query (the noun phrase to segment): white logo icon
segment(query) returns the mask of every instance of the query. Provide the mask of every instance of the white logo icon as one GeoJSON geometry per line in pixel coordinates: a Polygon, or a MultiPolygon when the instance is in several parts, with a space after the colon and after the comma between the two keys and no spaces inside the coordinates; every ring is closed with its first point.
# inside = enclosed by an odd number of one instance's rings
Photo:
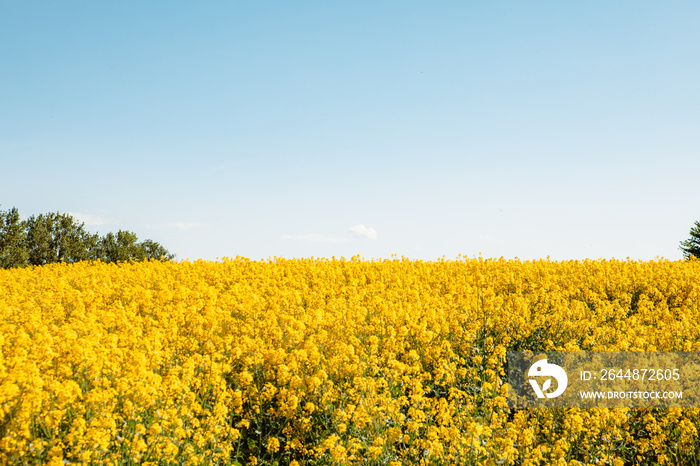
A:
{"type": "Polygon", "coordinates": [[[554,398],[560,396],[566,389],[568,382],[568,378],[566,372],[559,366],[555,364],[548,364],[546,358],[533,364],[528,371],[528,377],[551,377],[544,382],[541,388],[536,380],[532,379],[528,379],[534,390],[538,398],[554,398]],[[557,379],[557,389],[551,393],[544,393],[550,388],[552,379],[551,378],[557,379]]]}

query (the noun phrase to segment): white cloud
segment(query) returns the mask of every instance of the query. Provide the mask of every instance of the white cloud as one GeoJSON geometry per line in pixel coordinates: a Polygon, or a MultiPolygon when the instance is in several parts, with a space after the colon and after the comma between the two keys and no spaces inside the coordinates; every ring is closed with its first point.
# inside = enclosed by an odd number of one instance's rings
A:
{"type": "Polygon", "coordinates": [[[113,224],[116,222],[109,218],[102,216],[98,215],[94,215],[77,212],[66,212],[80,223],[83,223],[87,226],[97,226],[104,225],[113,224]]]}
{"type": "Polygon", "coordinates": [[[480,235],[479,234],[478,239],[484,242],[496,243],[501,244],[505,244],[505,240],[501,238],[493,237],[489,235],[480,235]]]}
{"type": "Polygon", "coordinates": [[[350,231],[354,233],[358,237],[364,237],[373,240],[377,238],[377,234],[374,228],[369,228],[361,224],[359,224],[349,228],[350,231]]]}
{"type": "MultiPolygon", "coordinates": [[[[287,239],[303,241],[316,242],[342,243],[351,241],[346,237],[338,237],[325,235],[316,233],[311,234],[289,235],[283,235],[279,237],[282,239],[287,239]]],[[[347,229],[357,237],[362,237],[370,239],[377,239],[377,232],[372,228],[368,228],[361,224],[359,224],[347,229]]]]}
{"type": "Polygon", "coordinates": [[[167,224],[168,227],[180,229],[182,230],[187,229],[199,228],[207,226],[206,224],[197,222],[171,222],[167,224]]]}
{"type": "Polygon", "coordinates": [[[318,242],[329,242],[336,243],[347,242],[347,239],[343,238],[332,237],[313,233],[315,234],[297,235],[283,235],[279,238],[286,239],[299,240],[303,241],[318,242]]]}

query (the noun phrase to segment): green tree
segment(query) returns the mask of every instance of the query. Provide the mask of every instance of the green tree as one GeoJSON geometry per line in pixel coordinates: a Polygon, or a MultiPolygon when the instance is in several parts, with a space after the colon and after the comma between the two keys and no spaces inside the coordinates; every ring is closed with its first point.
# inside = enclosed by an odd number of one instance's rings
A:
{"type": "Polygon", "coordinates": [[[680,248],[683,252],[685,258],[690,258],[690,255],[700,259],[700,221],[696,221],[690,231],[690,238],[680,243],[680,248]]]}
{"type": "Polygon", "coordinates": [[[98,253],[99,235],[88,233],[84,228],[84,224],[78,224],[71,215],[56,212],[30,217],[26,223],[26,241],[30,264],[38,266],[58,262],[64,262],[71,263],[86,260],[95,260],[99,258],[98,253]]]}
{"type": "Polygon", "coordinates": [[[26,238],[25,223],[20,220],[20,217],[17,208],[13,208],[7,211],[0,211],[0,268],[23,267],[29,265],[29,259],[28,252],[26,248],[26,238]]]}
{"type": "Polygon", "coordinates": [[[33,216],[25,221],[21,221],[17,209],[13,208],[8,211],[0,211],[0,267],[5,268],[43,265],[58,262],[70,263],[87,260],[101,260],[107,262],[153,259],[162,260],[172,260],[175,256],[158,243],[151,240],[140,242],[133,232],[119,230],[117,234],[109,233],[104,237],[86,231],[83,223],[79,223],[69,214],[52,213],[33,216]]]}
{"type": "Polygon", "coordinates": [[[172,260],[175,256],[158,243],[151,240],[146,240],[141,243],[137,242],[138,238],[133,232],[119,230],[117,234],[109,233],[100,241],[100,259],[106,262],[153,259],[172,260]]]}
{"type": "Polygon", "coordinates": [[[171,253],[161,245],[158,243],[149,239],[145,239],[141,244],[145,251],[146,257],[155,259],[164,260],[173,260],[176,255],[171,253]]]}

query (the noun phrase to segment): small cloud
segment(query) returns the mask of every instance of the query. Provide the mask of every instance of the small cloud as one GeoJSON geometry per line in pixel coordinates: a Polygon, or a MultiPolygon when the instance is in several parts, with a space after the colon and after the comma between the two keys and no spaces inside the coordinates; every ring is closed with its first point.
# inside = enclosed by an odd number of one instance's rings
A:
{"type": "Polygon", "coordinates": [[[201,228],[207,226],[207,224],[196,222],[171,222],[167,224],[168,227],[175,228],[183,230],[186,229],[201,228]]]}
{"type": "Polygon", "coordinates": [[[94,215],[77,212],[67,212],[67,214],[71,216],[80,223],[83,223],[87,226],[97,226],[111,224],[115,223],[115,221],[111,219],[98,215],[94,215]]]}
{"type": "Polygon", "coordinates": [[[478,236],[479,240],[487,242],[501,244],[505,244],[505,240],[501,239],[503,238],[494,237],[490,235],[482,235],[478,236]]]}
{"type": "Polygon", "coordinates": [[[304,241],[317,242],[327,242],[336,243],[347,242],[348,240],[344,238],[330,237],[325,235],[315,234],[297,235],[283,235],[279,238],[288,239],[304,241]]]}
{"type": "Polygon", "coordinates": [[[349,228],[350,231],[354,233],[358,237],[364,237],[373,240],[377,238],[377,234],[374,228],[370,228],[366,227],[362,224],[359,224],[349,228]]]}

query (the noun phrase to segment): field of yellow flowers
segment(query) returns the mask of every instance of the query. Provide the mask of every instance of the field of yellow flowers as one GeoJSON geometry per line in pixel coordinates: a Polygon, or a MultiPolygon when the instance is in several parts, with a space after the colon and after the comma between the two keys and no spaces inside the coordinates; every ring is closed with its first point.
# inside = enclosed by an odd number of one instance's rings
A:
{"type": "Polygon", "coordinates": [[[699,410],[561,409],[516,410],[507,407],[507,350],[700,350],[700,261],[523,261],[464,258],[426,262],[403,259],[373,260],[354,259],[226,259],[222,261],[55,264],[36,268],[0,270],[0,464],[220,465],[452,465],[613,465],[700,464],[699,410]]]}

